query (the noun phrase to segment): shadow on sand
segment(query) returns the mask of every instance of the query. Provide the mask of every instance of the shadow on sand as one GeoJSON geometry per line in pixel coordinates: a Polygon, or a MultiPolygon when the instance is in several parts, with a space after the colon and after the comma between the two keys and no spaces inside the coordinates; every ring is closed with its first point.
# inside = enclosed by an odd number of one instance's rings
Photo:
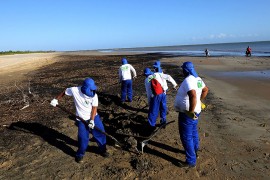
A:
{"type": "MultiPolygon", "coordinates": [[[[176,166],[179,166],[179,162],[182,163],[184,163],[184,161],[182,161],[173,157],[163,153],[155,149],[148,147],[150,146],[145,146],[147,147],[144,147],[144,152],[150,154],[151,154],[164,159],[170,162],[176,166]]],[[[153,141],[149,141],[149,144],[156,147],[169,151],[176,153],[186,154],[185,153],[185,151],[175,148],[165,144],[153,141]]]]}
{"type": "Polygon", "coordinates": [[[65,135],[51,128],[50,128],[38,123],[33,123],[19,122],[15,122],[17,123],[12,123],[9,127],[10,130],[14,130],[21,131],[25,133],[30,133],[41,137],[42,138],[51,145],[54,146],[62,151],[68,155],[72,156],[73,158],[75,155],[75,151],[68,145],[77,146],[77,141],[76,141],[65,135]]]}

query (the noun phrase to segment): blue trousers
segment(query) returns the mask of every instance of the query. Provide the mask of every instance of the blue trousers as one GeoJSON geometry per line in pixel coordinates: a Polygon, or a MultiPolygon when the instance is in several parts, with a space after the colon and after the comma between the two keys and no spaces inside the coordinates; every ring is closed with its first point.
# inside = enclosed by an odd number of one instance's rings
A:
{"type": "MultiPolygon", "coordinates": [[[[85,154],[85,152],[87,149],[89,141],[89,135],[91,132],[93,136],[96,141],[99,148],[100,152],[102,152],[106,151],[106,136],[102,133],[94,129],[91,129],[82,122],[81,121],[77,121],[76,123],[78,127],[78,149],[76,153],[76,156],[79,157],[83,157],[85,154]]],[[[104,133],[105,131],[105,130],[99,115],[96,115],[94,120],[95,126],[102,130],[104,133]]]]}
{"type": "Polygon", "coordinates": [[[133,96],[132,87],[132,80],[123,80],[121,84],[121,101],[124,102],[126,101],[126,96],[128,100],[129,101],[131,102],[132,100],[132,94],[133,96]]]}
{"type": "Polygon", "coordinates": [[[166,95],[167,94],[163,93],[159,95],[157,95],[151,98],[150,103],[148,115],[148,121],[151,126],[155,126],[156,125],[156,121],[158,117],[159,112],[160,113],[161,123],[166,123],[166,115],[167,111],[166,100],[166,95]]]}
{"type": "MultiPolygon", "coordinates": [[[[180,112],[178,117],[179,127],[180,138],[182,142],[182,144],[185,150],[186,156],[186,162],[191,165],[196,165],[196,154],[199,148],[199,137],[197,125],[198,124],[198,120],[194,120],[186,115],[187,114],[183,113],[180,112]]],[[[200,114],[195,114],[199,117],[200,114]]]]}

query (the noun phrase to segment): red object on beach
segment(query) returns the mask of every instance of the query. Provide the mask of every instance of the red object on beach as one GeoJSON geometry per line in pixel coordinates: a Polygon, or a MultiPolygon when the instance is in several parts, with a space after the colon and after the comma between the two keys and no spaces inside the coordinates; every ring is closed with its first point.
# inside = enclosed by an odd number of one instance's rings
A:
{"type": "Polygon", "coordinates": [[[156,79],[152,79],[151,82],[151,86],[154,94],[157,95],[162,94],[164,92],[163,89],[161,85],[156,79]]]}

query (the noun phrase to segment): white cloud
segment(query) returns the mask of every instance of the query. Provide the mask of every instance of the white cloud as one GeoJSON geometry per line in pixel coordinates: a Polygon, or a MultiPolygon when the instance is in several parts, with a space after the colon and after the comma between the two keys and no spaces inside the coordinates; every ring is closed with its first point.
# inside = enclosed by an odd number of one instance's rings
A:
{"type": "Polygon", "coordinates": [[[220,33],[216,34],[212,34],[203,36],[194,36],[189,39],[195,43],[206,43],[223,42],[227,42],[231,41],[235,42],[239,41],[243,41],[243,39],[252,41],[253,39],[258,37],[261,35],[254,33],[255,34],[248,33],[250,34],[239,34],[237,35],[233,34],[220,33]]]}
{"type": "Polygon", "coordinates": [[[223,39],[228,37],[232,37],[232,35],[229,35],[224,33],[220,33],[218,34],[213,34],[209,36],[211,40],[212,39],[223,39]]]}
{"type": "Polygon", "coordinates": [[[256,34],[247,34],[235,35],[231,34],[219,33],[220,34],[215,34],[209,35],[209,37],[207,38],[214,39],[219,39],[232,38],[236,38],[241,37],[241,38],[245,37],[243,38],[248,37],[258,37],[259,35],[255,33],[256,34]]]}

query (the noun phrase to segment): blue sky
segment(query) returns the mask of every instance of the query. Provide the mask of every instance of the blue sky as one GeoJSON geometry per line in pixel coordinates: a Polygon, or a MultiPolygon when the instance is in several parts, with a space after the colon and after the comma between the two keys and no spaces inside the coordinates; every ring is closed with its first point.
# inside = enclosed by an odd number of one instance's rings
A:
{"type": "Polygon", "coordinates": [[[102,49],[111,48],[145,47],[150,46],[162,46],[235,42],[264,41],[270,40],[270,13],[269,9],[270,5],[270,0],[226,0],[224,1],[214,0],[123,0],[34,0],[2,0],[0,3],[0,51],[17,50],[54,50],[58,51],[102,49]]]}

